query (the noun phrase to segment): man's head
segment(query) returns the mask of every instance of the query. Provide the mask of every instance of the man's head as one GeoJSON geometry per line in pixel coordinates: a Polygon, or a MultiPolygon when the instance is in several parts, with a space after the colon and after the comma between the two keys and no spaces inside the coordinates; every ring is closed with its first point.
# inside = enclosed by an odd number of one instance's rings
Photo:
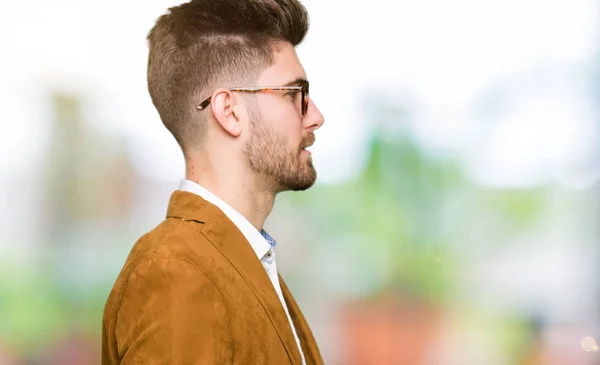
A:
{"type": "Polygon", "coordinates": [[[314,183],[316,176],[310,153],[303,148],[314,142],[314,131],[322,125],[323,118],[304,90],[261,90],[254,92],[235,88],[303,86],[306,74],[293,48],[302,41],[308,29],[308,18],[305,8],[296,0],[193,0],[187,3],[171,8],[168,13],[160,17],[148,36],[150,47],[148,67],[148,85],[150,94],[164,124],[180,145],[187,160],[200,151],[209,155],[235,156],[240,163],[236,168],[243,168],[276,191],[306,189],[314,183]],[[303,95],[307,104],[302,108],[303,95]]]}

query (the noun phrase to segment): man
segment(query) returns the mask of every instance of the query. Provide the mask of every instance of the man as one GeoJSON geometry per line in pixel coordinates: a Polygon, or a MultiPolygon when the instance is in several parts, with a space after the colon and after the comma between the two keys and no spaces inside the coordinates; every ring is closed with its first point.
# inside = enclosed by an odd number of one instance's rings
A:
{"type": "Polygon", "coordinates": [[[307,77],[294,48],[302,41],[308,29],[308,18],[305,8],[296,0],[194,0],[172,8],[158,19],[149,36],[148,88],[153,102],[164,124],[181,146],[186,161],[186,178],[172,195],[165,220],[135,244],[110,294],[104,310],[102,364],[322,364],[322,359],[309,326],[277,270],[275,258],[275,242],[262,228],[273,206],[276,193],[289,190],[305,190],[315,183],[316,174],[308,147],[314,143],[314,133],[325,120],[310,98],[307,77]]]}

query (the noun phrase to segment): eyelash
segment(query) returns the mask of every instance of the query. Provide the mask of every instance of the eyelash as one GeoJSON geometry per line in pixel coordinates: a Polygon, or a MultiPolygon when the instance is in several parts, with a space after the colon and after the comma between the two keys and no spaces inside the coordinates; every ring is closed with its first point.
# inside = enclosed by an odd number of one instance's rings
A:
{"type": "Polygon", "coordinates": [[[286,95],[292,96],[293,99],[300,91],[301,90],[292,90],[288,92],[287,91],[286,95]]]}

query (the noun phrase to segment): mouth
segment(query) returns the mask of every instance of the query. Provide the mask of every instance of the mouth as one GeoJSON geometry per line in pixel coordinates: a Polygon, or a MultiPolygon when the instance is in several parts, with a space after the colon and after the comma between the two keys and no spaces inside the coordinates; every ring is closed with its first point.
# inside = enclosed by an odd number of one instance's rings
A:
{"type": "Polygon", "coordinates": [[[309,154],[313,154],[312,153],[311,151],[312,147],[312,143],[308,145],[303,148],[302,148],[301,152],[311,155],[309,154]]]}
{"type": "Polygon", "coordinates": [[[311,152],[312,147],[315,141],[314,135],[310,135],[308,139],[302,148],[301,151],[304,152],[304,151],[310,154],[311,152]]]}

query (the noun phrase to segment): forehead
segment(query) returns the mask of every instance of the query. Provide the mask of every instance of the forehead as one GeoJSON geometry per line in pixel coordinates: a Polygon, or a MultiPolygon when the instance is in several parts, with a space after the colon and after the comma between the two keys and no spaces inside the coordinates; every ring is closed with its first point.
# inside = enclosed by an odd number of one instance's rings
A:
{"type": "Polygon", "coordinates": [[[283,43],[279,43],[274,49],[274,62],[270,67],[264,70],[259,78],[260,85],[266,85],[277,86],[298,79],[306,79],[306,73],[299,59],[295,49],[290,43],[285,42],[283,43]]]}

